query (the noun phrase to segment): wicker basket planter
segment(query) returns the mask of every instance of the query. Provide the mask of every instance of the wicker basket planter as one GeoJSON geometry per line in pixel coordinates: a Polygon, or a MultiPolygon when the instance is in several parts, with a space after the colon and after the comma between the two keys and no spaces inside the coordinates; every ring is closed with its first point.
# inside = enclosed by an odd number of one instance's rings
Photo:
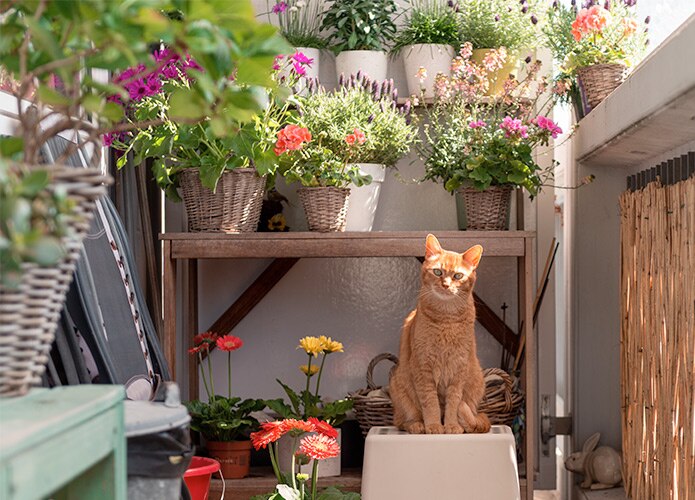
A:
{"type": "Polygon", "coordinates": [[[340,232],[345,231],[348,202],[350,192],[350,188],[322,187],[302,187],[297,190],[298,195],[303,205],[310,231],[325,232],[340,232]]]}
{"type": "Polygon", "coordinates": [[[626,75],[627,67],[622,64],[599,64],[578,68],[577,71],[580,87],[583,93],[583,99],[584,103],[588,109],[584,110],[585,114],[602,102],[605,98],[623,82],[626,75]]]}
{"type": "Polygon", "coordinates": [[[254,168],[244,168],[224,171],[214,192],[202,185],[197,167],[181,171],[179,179],[181,195],[185,204],[188,222],[188,231],[193,232],[214,232],[235,233],[256,232],[262,206],[265,183],[265,177],[259,177],[254,168]]]}
{"type": "Polygon", "coordinates": [[[457,210],[459,229],[464,230],[508,230],[510,213],[512,185],[492,186],[482,191],[469,187],[460,188],[456,193],[457,210]]]}
{"type": "Polygon", "coordinates": [[[82,246],[82,240],[88,232],[96,198],[105,194],[105,184],[110,181],[110,177],[102,175],[99,169],[74,168],[55,166],[50,169],[53,180],[51,189],[61,189],[74,204],[73,212],[64,218],[70,231],[61,239],[66,251],[65,257],[53,267],[42,267],[32,263],[25,263],[19,288],[8,288],[0,283],[0,396],[20,396],[26,394],[31,386],[39,383],[45,370],[54,336],[55,330],[82,246]]]}
{"type": "MultiPolygon", "coordinates": [[[[483,371],[485,382],[485,396],[478,410],[486,414],[493,425],[511,425],[518,414],[524,401],[524,395],[520,388],[518,380],[503,370],[496,368],[488,368],[483,371]]],[[[373,370],[378,363],[384,360],[388,360],[394,363],[390,375],[399,359],[394,355],[387,353],[378,354],[369,364],[367,371],[367,388],[351,393],[350,397],[354,403],[354,411],[364,437],[373,426],[393,426],[393,406],[388,391],[375,385],[373,381],[373,370]]]]}

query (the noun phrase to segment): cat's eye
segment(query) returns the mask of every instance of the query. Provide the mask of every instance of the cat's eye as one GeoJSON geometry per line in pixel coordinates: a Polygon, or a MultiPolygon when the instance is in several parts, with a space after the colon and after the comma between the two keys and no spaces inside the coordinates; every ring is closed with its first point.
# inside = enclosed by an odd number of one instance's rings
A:
{"type": "Polygon", "coordinates": [[[439,277],[442,276],[443,273],[441,269],[434,269],[432,270],[435,275],[439,277]]]}
{"type": "Polygon", "coordinates": [[[460,280],[464,277],[463,273],[455,273],[453,277],[454,277],[455,280],[460,280]]]}

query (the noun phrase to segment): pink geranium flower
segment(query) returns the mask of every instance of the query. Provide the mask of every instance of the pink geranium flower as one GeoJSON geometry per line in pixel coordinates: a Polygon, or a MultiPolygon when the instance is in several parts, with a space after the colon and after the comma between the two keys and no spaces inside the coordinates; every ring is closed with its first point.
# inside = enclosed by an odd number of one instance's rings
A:
{"type": "Polygon", "coordinates": [[[288,4],[284,1],[282,1],[277,3],[273,6],[272,11],[273,13],[278,14],[285,12],[288,6],[288,4]]]}

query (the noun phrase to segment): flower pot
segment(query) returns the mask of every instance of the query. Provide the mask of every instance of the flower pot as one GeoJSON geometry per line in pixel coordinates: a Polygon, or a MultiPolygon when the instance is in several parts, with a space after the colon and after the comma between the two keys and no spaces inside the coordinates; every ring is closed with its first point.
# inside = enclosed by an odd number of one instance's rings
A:
{"type": "Polygon", "coordinates": [[[181,195],[185,204],[188,223],[188,231],[193,232],[213,232],[236,233],[255,232],[257,228],[261,210],[265,185],[265,177],[259,177],[254,168],[242,168],[224,171],[214,192],[202,185],[197,168],[189,168],[182,171],[179,175],[181,195]]]}
{"type": "MultiPolygon", "coordinates": [[[[285,473],[291,471],[293,452],[298,448],[301,437],[296,438],[287,434],[278,439],[278,461],[281,471],[285,473]]],[[[318,469],[318,477],[328,477],[339,476],[341,473],[341,455],[335,457],[320,461],[318,469]]],[[[309,464],[301,466],[301,471],[297,470],[294,472],[303,472],[311,475],[312,469],[311,461],[309,464]]],[[[342,446],[342,434],[341,429],[337,429],[338,433],[337,440],[338,444],[342,446]]]]}
{"type": "Polygon", "coordinates": [[[342,73],[347,77],[356,74],[361,70],[362,74],[366,74],[373,80],[385,80],[387,76],[388,58],[386,52],[380,51],[356,50],[340,52],[336,57],[336,72],[338,79],[342,73]]]}
{"type": "Polygon", "coordinates": [[[296,47],[296,51],[304,54],[309,58],[313,59],[313,63],[309,66],[306,66],[306,72],[305,76],[307,79],[312,78],[318,78],[320,73],[320,50],[316,48],[302,47],[296,47]]]}
{"type": "Polygon", "coordinates": [[[512,186],[507,184],[502,186],[492,186],[483,191],[468,187],[459,188],[455,193],[457,207],[458,225],[460,230],[508,230],[509,226],[512,186]]]}
{"type": "Polygon", "coordinates": [[[350,192],[350,188],[322,187],[303,187],[296,190],[304,209],[310,231],[325,232],[340,232],[345,231],[346,221],[346,216],[350,192]]]}
{"type": "Polygon", "coordinates": [[[227,442],[219,441],[207,441],[206,446],[210,457],[216,460],[220,465],[220,471],[225,479],[240,479],[246,477],[249,473],[251,446],[251,441],[231,441],[227,442]]]}
{"type": "Polygon", "coordinates": [[[194,456],[188,468],[184,474],[184,480],[189,491],[191,500],[208,500],[209,488],[212,475],[220,470],[220,464],[216,460],[203,457],[194,456]]]}
{"type": "Polygon", "coordinates": [[[48,360],[56,328],[63,306],[64,299],[73,278],[74,270],[82,248],[82,241],[89,229],[94,210],[95,200],[106,193],[105,184],[111,183],[111,178],[103,175],[98,168],[73,168],[53,165],[46,167],[52,179],[49,189],[62,191],[67,199],[74,204],[73,211],[63,217],[68,230],[60,240],[66,252],[64,257],[54,266],[42,266],[32,263],[23,263],[21,280],[18,287],[12,289],[0,283],[0,397],[25,395],[31,386],[40,383],[48,360]]]}
{"type": "MultiPolygon", "coordinates": [[[[515,53],[508,52],[506,61],[502,67],[495,71],[489,72],[487,75],[489,83],[489,87],[487,95],[493,96],[498,95],[504,91],[504,83],[512,74],[516,74],[518,69],[518,59],[515,53]]],[[[474,49],[472,52],[471,60],[483,67],[483,62],[488,53],[494,49],[474,49]]]]}
{"type": "Polygon", "coordinates": [[[453,46],[442,44],[417,44],[408,46],[403,49],[403,57],[409,95],[420,95],[424,89],[424,98],[432,98],[434,95],[434,83],[436,75],[439,73],[449,76],[450,72],[451,63],[455,55],[455,50],[453,46]],[[418,73],[421,67],[426,70],[426,76],[421,83],[418,73]]]}
{"type": "Polygon", "coordinates": [[[626,76],[627,68],[624,64],[598,64],[585,67],[577,68],[578,81],[582,92],[583,102],[585,106],[584,110],[585,114],[592,110],[623,82],[626,76]]]}
{"type": "Polygon", "coordinates": [[[378,203],[381,186],[385,178],[386,167],[381,164],[363,163],[357,164],[363,175],[372,175],[372,182],[368,185],[358,187],[350,183],[350,202],[348,206],[346,217],[346,231],[371,231],[378,203]]]}

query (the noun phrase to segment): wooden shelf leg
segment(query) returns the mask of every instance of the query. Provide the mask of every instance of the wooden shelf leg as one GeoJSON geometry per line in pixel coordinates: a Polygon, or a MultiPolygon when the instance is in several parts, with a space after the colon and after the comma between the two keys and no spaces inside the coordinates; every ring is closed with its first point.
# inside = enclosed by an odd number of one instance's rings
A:
{"type": "MultiPolygon", "coordinates": [[[[197,259],[187,259],[185,262],[185,272],[186,276],[185,295],[186,299],[184,312],[185,318],[184,345],[190,348],[194,347],[193,338],[198,333],[198,309],[199,305],[198,294],[198,263],[197,259]]],[[[188,355],[188,390],[189,400],[194,400],[199,398],[199,370],[198,357],[194,355],[188,355]]]]}
{"type": "Polygon", "coordinates": [[[536,411],[536,359],[535,334],[533,326],[533,238],[525,238],[525,255],[518,258],[518,282],[520,318],[523,322],[526,342],[526,355],[522,368],[526,385],[526,420],[525,443],[526,480],[526,499],[533,499],[533,494],[536,465],[535,455],[536,443],[536,428],[537,424],[536,411]]]}
{"type": "Polygon", "coordinates": [[[162,343],[165,357],[170,369],[171,379],[175,381],[177,379],[176,368],[176,342],[177,338],[176,307],[176,260],[172,258],[171,241],[165,240],[163,243],[163,323],[164,323],[162,343]]]}

